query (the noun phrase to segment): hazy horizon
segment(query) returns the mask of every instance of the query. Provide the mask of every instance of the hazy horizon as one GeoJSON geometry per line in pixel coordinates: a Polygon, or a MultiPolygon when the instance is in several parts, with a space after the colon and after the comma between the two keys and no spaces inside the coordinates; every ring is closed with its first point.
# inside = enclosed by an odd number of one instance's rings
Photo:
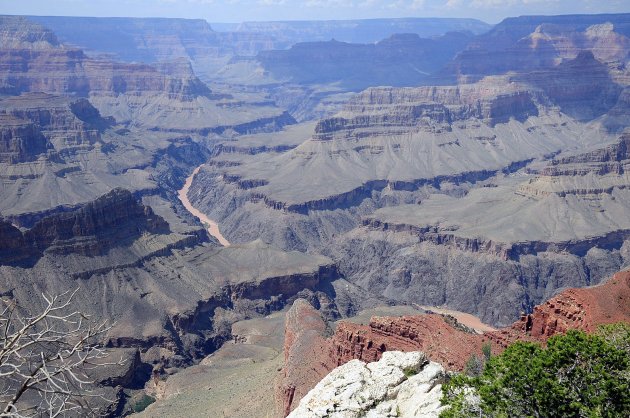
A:
{"type": "Polygon", "coordinates": [[[335,20],[392,18],[474,18],[490,23],[496,23],[507,17],[525,15],[589,14],[630,12],[630,2],[626,0],[614,0],[604,3],[592,0],[397,0],[393,1],[375,0],[303,0],[299,1],[281,0],[122,0],[97,1],[77,0],[25,0],[18,2],[0,0],[0,14],[51,16],[124,17],[199,18],[216,23],[237,23],[247,21],[280,21],[335,20]]]}

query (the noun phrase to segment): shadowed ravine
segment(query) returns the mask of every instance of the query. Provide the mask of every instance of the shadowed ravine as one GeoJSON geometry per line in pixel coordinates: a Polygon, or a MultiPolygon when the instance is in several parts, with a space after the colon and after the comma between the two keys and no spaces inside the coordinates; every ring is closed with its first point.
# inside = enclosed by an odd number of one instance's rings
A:
{"type": "Polygon", "coordinates": [[[222,235],[216,222],[210,219],[203,213],[194,207],[189,200],[187,195],[194,177],[200,170],[201,166],[198,166],[186,180],[183,188],[178,191],[178,196],[183,205],[189,212],[200,220],[207,228],[209,234],[217,239],[221,245],[226,246],[230,245],[229,241],[222,235]]]}

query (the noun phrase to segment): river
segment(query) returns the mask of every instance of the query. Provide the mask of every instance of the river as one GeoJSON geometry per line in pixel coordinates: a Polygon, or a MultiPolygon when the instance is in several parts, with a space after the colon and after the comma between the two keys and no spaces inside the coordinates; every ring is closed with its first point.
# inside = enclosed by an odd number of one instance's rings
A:
{"type": "Polygon", "coordinates": [[[189,200],[187,195],[195,175],[198,173],[202,166],[198,166],[186,180],[183,188],[178,191],[178,196],[183,205],[189,212],[200,220],[207,228],[209,234],[217,239],[221,245],[226,246],[230,245],[229,241],[221,234],[218,224],[209,218],[203,213],[194,207],[189,200]]]}

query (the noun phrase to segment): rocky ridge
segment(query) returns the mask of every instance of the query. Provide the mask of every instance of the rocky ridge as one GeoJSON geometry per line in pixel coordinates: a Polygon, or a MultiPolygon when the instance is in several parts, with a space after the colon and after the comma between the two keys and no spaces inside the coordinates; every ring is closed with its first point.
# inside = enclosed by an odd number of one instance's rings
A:
{"type": "Polygon", "coordinates": [[[59,43],[48,29],[23,17],[3,16],[0,24],[5,26],[3,47],[0,51],[0,67],[3,71],[0,80],[0,92],[12,95],[28,92],[43,92],[61,95],[71,94],[89,98],[91,103],[104,115],[112,116],[120,123],[131,124],[148,129],[194,132],[206,135],[210,132],[221,132],[238,125],[247,131],[292,123],[292,118],[271,104],[264,106],[249,104],[250,100],[246,100],[226,94],[215,94],[195,74],[189,62],[175,54],[170,56],[168,61],[146,64],[118,62],[106,57],[89,57],[83,50],[59,43]],[[10,30],[20,22],[26,22],[25,27],[28,34],[10,30]],[[244,112],[225,111],[231,105],[243,108],[244,112]],[[52,41],[42,44],[38,39],[51,37],[52,41]]]}
{"type": "Polygon", "coordinates": [[[243,22],[235,28],[235,32],[245,32],[266,34],[274,37],[278,45],[285,48],[299,42],[309,42],[328,41],[332,39],[343,42],[363,44],[375,43],[396,34],[405,33],[413,33],[425,38],[440,36],[447,32],[464,31],[469,31],[476,34],[482,33],[489,28],[489,24],[473,19],[425,18],[401,18],[399,19],[374,19],[319,21],[302,21],[296,22],[288,21],[266,22],[243,22]]]}
{"type": "MultiPolygon", "coordinates": [[[[333,335],[326,340],[328,357],[318,355],[305,364],[304,360],[285,356],[284,382],[292,381],[294,393],[306,392],[312,387],[299,373],[295,373],[295,367],[305,370],[313,370],[311,364],[326,366],[317,370],[321,379],[327,372],[348,363],[358,364],[357,359],[367,363],[377,361],[392,351],[416,352],[423,351],[427,358],[438,363],[447,370],[461,371],[472,354],[482,357],[481,348],[483,344],[490,343],[492,352],[496,354],[517,340],[522,340],[543,342],[552,336],[570,329],[579,329],[592,333],[601,324],[630,321],[630,272],[618,272],[603,285],[580,289],[567,289],[534,309],[532,313],[525,315],[508,327],[479,334],[466,329],[452,317],[434,314],[396,317],[372,317],[368,325],[356,324],[344,321],[339,322],[333,335]]],[[[310,325],[315,322],[317,311],[301,304],[298,310],[291,308],[294,314],[301,312],[305,322],[291,325],[291,332],[285,340],[285,352],[293,352],[293,346],[304,346],[315,338],[319,341],[320,337],[309,333],[310,325]]],[[[328,396],[318,392],[325,385],[323,380],[315,392],[310,392],[297,411],[305,413],[317,413],[314,406],[309,410],[304,409],[306,404],[317,405],[317,399],[328,396]]],[[[289,397],[284,393],[283,401],[295,409],[300,399],[295,396],[289,397]]]]}
{"type": "Polygon", "coordinates": [[[526,72],[537,69],[551,68],[566,60],[573,60],[581,51],[589,50],[602,62],[611,63],[613,67],[626,61],[625,51],[627,47],[630,33],[627,14],[599,14],[601,15],[533,16],[525,16],[506,19],[485,34],[481,35],[456,57],[450,67],[453,73],[461,80],[476,80],[490,74],[501,74],[511,71],[526,72]]]}

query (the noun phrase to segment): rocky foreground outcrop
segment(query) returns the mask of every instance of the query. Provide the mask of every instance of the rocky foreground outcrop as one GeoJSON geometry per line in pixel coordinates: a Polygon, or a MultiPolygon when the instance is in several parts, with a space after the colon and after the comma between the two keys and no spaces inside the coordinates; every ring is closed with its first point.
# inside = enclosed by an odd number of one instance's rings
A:
{"type": "Polygon", "coordinates": [[[440,404],[441,385],[445,370],[437,363],[429,361],[422,352],[404,352],[387,351],[378,362],[367,363],[357,360],[353,360],[333,370],[304,397],[298,407],[288,416],[295,418],[336,417],[354,418],[365,417],[379,418],[384,417],[437,417],[443,408],[440,404]]]}
{"type": "Polygon", "coordinates": [[[282,407],[285,415],[289,414],[295,401],[302,399],[308,389],[318,383],[321,376],[330,370],[328,351],[328,344],[325,338],[326,324],[319,312],[312,307],[305,299],[297,299],[287,313],[285,325],[284,360],[283,377],[279,387],[279,397],[284,400],[282,407]]]}
{"type": "MultiPolygon", "coordinates": [[[[286,409],[296,408],[300,398],[295,395],[309,390],[308,382],[315,379],[314,375],[319,373],[322,379],[325,375],[324,370],[343,370],[344,364],[364,364],[356,361],[373,362],[385,357],[391,351],[424,352],[427,358],[438,363],[447,370],[462,371],[467,361],[473,354],[481,358],[483,344],[490,343],[492,353],[498,353],[517,340],[545,342],[549,337],[575,328],[590,332],[596,331],[598,325],[616,322],[630,322],[630,270],[615,275],[603,285],[587,288],[565,290],[542,305],[536,306],[531,314],[524,315],[510,327],[479,334],[468,330],[451,317],[433,314],[416,316],[390,317],[372,317],[367,326],[343,321],[337,324],[336,332],[326,340],[327,358],[321,354],[321,334],[312,334],[310,324],[317,323],[316,310],[302,303],[288,311],[293,315],[300,312],[304,322],[301,326],[293,320],[285,344],[285,353],[295,353],[294,347],[305,347],[311,342],[318,344],[317,355],[311,358],[286,356],[282,384],[293,388],[291,396],[282,398],[286,409]],[[306,379],[295,370],[309,370],[312,374],[306,379]]],[[[309,393],[298,411],[311,414],[321,413],[322,409],[317,409],[317,397],[331,396],[320,392],[316,395],[309,393]]],[[[332,383],[323,381],[315,387],[321,389],[332,383]]],[[[324,411],[331,406],[324,402],[324,411]]],[[[297,415],[291,416],[324,416],[324,415],[297,415]]],[[[372,406],[364,405],[367,411],[372,406]]]]}

